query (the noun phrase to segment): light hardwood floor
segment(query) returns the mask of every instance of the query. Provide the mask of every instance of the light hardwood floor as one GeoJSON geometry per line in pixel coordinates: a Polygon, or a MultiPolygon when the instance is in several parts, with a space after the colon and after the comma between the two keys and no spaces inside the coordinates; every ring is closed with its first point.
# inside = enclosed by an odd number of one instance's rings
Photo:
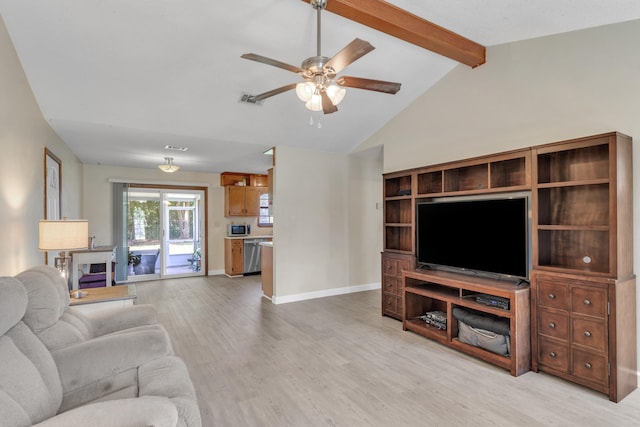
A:
{"type": "Polygon", "coordinates": [[[605,396],[546,374],[529,372],[516,378],[503,370],[402,330],[400,322],[380,315],[380,293],[376,291],[277,305],[261,297],[259,276],[229,279],[224,276],[215,276],[137,283],[138,303],[152,303],[157,307],[160,319],[171,335],[176,353],[186,361],[198,395],[204,426],[578,426],[640,426],[640,390],[636,391],[616,405],[605,396]]]}

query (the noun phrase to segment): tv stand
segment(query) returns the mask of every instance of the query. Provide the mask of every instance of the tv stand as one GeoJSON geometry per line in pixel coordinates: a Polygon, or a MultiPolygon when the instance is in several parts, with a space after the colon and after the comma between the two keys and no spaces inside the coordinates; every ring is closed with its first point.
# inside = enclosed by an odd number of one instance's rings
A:
{"type": "Polygon", "coordinates": [[[530,287],[507,281],[438,270],[406,270],[402,272],[403,288],[403,329],[411,331],[486,361],[510,371],[511,375],[517,376],[529,371],[531,366],[530,331],[530,287]],[[458,324],[452,313],[454,307],[470,309],[476,312],[509,319],[510,328],[511,352],[509,356],[504,356],[461,342],[458,338],[458,324]],[[429,311],[441,311],[447,314],[447,330],[436,328],[417,318],[429,311]],[[472,298],[477,294],[483,294],[509,299],[509,309],[503,309],[478,303],[472,298]]]}

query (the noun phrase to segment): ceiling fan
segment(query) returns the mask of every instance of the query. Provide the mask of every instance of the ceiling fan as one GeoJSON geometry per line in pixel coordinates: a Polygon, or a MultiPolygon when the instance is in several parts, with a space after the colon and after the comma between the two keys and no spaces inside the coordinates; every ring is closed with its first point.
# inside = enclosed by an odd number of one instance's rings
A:
{"type": "Polygon", "coordinates": [[[317,54],[304,60],[299,67],[252,53],[242,54],[242,58],[251,60],[284,69],[300,75],[305,81],[298,83],[294,83],[257,95],[250,95],[248,101],[257,102],[295,88],[297,96],[304,102],[306,107],[313,111],[322,111],[325,115],[338,111],[337,106],[347,93],[344,87],[349,87],[392,94],[398,93],[402,84],[390,82],[357,77],[343,76],[338,77],[337,74],[349,65],[375,48],[369,42],[356,38],[330,59],[321,55],[321,11],[326,8],[327,0],[311,0],[310,4],[317,12],[317,54]]]}

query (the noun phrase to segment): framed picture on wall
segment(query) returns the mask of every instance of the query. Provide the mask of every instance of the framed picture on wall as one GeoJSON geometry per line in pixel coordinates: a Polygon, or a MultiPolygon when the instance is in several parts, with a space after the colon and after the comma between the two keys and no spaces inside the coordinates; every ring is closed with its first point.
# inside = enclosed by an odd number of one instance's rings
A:
{"type": "Polygon", "coordinates": [[[44,219],[51,219],[49,220],[61,219],[61,186],[62,182],[61,175],[61,160],[56,156],[47,148],[45,148],[44,173],[45,184],[44,188],[45,206],[44,219]]]}
{"type": "MultiPolygon", "coordinates": [[[[44,158],[44,219],[54,220],[61,219],[61,187],[62,183],[61,172],[61,160],[45,147],[44,158]]],[[[49,264],[50,257],[45,251],[45,264],[49,264]]]]}

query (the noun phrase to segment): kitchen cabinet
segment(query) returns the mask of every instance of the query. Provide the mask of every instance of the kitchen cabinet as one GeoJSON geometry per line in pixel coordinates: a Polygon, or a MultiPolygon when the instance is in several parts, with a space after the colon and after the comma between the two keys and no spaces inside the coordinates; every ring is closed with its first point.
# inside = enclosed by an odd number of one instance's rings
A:
{"type": "Polygon", "coordinates": [[[266,174],[254,174],[238,172],[223,172],[220,176],[220,186],[239,185],[237,184],[255,187],[266,187],[268,178],[266,174]]]}
{"type": "Polygon", "coordinates": [[[243,275],[244,269],[244,264],[243,259],[244,253],[243,249],[244,239],[239,238],[235,239],[226,238],[225,241],[225,274],[230,277],[243,275]]]}
{"type": "Polygon", "coordinates": [[[260,196],[268,191],[268,187],[236,186],[225,186],[225,217],[236,216],[242,216],[244,217],[253,216],[257,217],[259,214],[260,196]]]}

